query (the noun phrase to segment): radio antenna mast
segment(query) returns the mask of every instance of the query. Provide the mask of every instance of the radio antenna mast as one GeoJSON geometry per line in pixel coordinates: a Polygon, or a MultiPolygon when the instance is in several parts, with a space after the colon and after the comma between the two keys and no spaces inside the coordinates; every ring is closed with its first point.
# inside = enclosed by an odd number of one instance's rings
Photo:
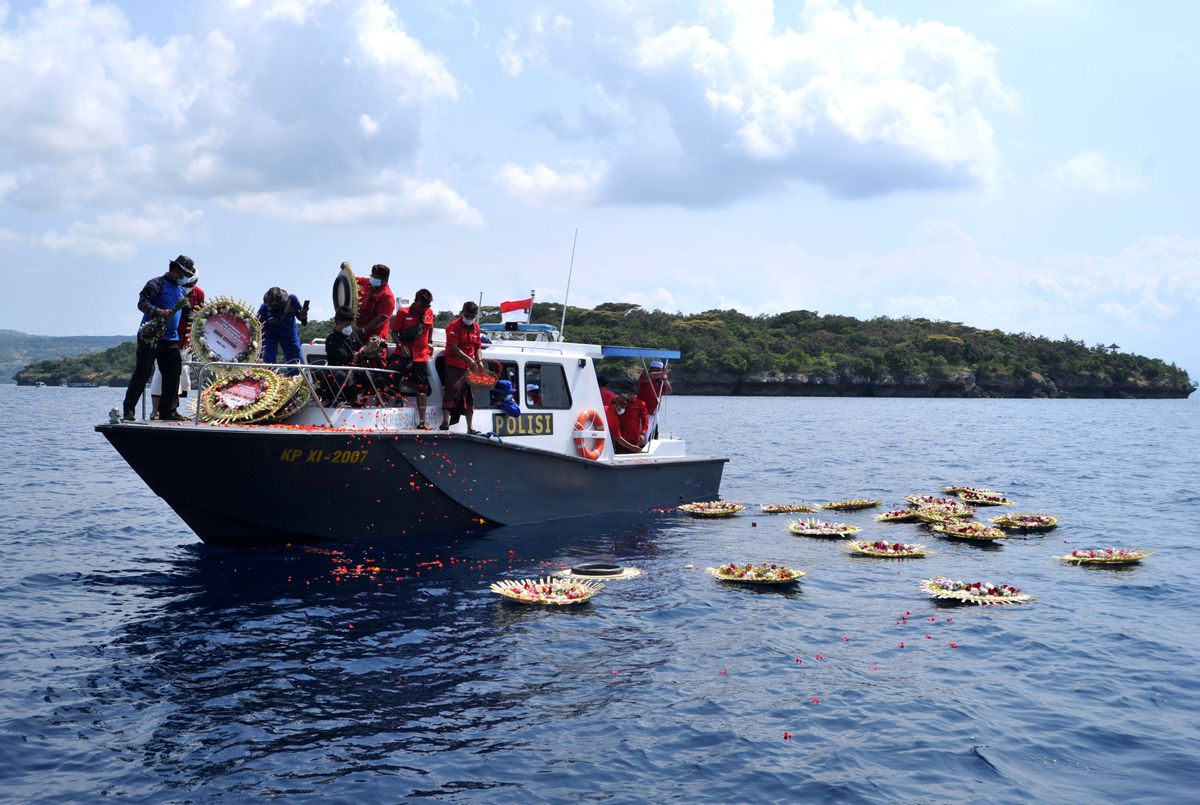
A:
{"type": "Polygon", "coordinates": [[[576,227],[573,240],[569,270],[568,281],[565,295],[561,321],[559,331],[559,338],[561,340],[565,331],[565,320],[567,312],[567,304],[573,271],[573,264],[575,253],[578,234],[578,229],[576,227]]]}

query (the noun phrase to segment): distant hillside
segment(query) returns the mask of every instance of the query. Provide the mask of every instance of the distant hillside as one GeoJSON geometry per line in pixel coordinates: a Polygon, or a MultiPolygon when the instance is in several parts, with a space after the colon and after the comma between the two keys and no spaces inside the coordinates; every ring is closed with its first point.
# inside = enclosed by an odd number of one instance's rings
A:
{"type": "MultiPolygon", "coordinates": [[[[1044,397],[1131,398],[1185,398],[1197,388],[1184,370],[1158,359],[1126,353],[1065,338],[1056,340],[1031,335],[979,329],[953,322],[881,317],[869,320],[803,311],[751,317],[733,310],[716,310],[690,315],[645,310],[628,303],[605,303],[593,309],[569,308],[566,335],[576,342],[678,349],[683,355],[670,374],[675,393],[764,396],[1044,397]]],[[[18,382],[126,384],[134,366],[132,342],[94,355],[35,364],[19,373],[18,382]]],[[[559,323],[563,309],[559,304],[534,305],[533,321],[559,323]]],[[[640,367],[632,361],[607,361],[602,371],[611,376],[635,376],[640,367]]],[[[328,334],[331,324],[317,321],[301,329],[303,340],[328,334]]],[[[446,311],[437,315],[437,326],[446,326],[452,315],[446,311]]],[[[496,308],[483,308],[484,320],[495,320],[496,308]]]]}
{"type": "Polygon", "coordinates": [[[52,336],[32,335],[17,331],[0,329],[0,383],[12,382],[17,371],[29,364],[37,361],[75,356],[106,349],[122,342],[132,340],[131,335],[95,336],[52,336]]]}

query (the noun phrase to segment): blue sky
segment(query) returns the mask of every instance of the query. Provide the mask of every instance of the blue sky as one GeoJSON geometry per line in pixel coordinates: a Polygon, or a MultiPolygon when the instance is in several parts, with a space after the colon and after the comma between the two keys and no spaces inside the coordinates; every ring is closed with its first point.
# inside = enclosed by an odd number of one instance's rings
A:
{"type": "Polygon", "coordinates": [[[1200,127],[1200,4],[1000,0],[993,2],[592,2],[387,2],[383,0],[218,0],[210,2],[0,2],[0,322],[0,326],[48,335],[133,332],[137,290],[179,252],[195,258],[206,291],[256,302],[274,284],[312,300],[317,315],[329,315],[329,287],[340,262],[389,264],[399,295],[427,285],[441,310],[470,298],[562,300],[574,231],[580,234],[570,303],[629,301],[684,313],[731,306],[753,314],[802,308],[858,316],[919,316],[1108,344],[1174,361],[1200,378],[1200,234],[1194,198],[1200,175],[1195,139],[1200,127]]]}

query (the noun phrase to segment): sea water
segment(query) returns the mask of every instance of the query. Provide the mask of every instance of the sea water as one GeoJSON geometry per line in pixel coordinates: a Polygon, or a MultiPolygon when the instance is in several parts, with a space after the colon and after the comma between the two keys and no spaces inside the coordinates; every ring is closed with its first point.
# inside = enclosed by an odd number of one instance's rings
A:
{"type": "MultiPolygon", "coordinates": [[[[0,799],[19,801],[240,801],[259,799],[391,802],[427,797],[454,802],[653,801],[1193,801],[1200,770],[1200,641],[1193,621],[1200,604],[1199,405],[1193,401],[950,400],[670,398],[662,429],[688,438],[693,452],[728,455],[722,495],[748,505],[736,518],[703,521],[668,511],[480,532],[409,543],[359,542],[233,550],[203,546],[92,428],[118,400],[121,390],[0,387],[0,624],[0,799]],[[914,524],[875,524],[872,510],[835,515],[864,529],[861,536],[928,544],[935,554],[923,560],[887,561],[854,556],[838,541],[791,536],[785,515],[763,515],[757,505],[870,496],[896,508],[909,493],[937,494],[942,484],[981,485],[1004,491],[1024,510],[1057,515],[1060,528],[984,546],[942,539],[914,524]],[[571,609],[522,608],[487,591],[495,579],[535,577],[589,558],[640,567],[642,578],[610,582],[593,602],[571,609]],[[933,575],[1011,583],[1037,598],[1011,608],[933,605],[918,584],[933,575]],[[792,590],[721,584],[702,570],[728,561],[786,563],[808,573],[792,590]],[[1144,564],[1121,568],[1073,568],[1053,558],[1083,546],[1135,546],[1158,551],[1144,564]]],[[[276,504],[300,509],[334,504],[297,497],[276,504]]],[[[180,453],[176,470],[185,477],[199,471],[180,453]]]]}

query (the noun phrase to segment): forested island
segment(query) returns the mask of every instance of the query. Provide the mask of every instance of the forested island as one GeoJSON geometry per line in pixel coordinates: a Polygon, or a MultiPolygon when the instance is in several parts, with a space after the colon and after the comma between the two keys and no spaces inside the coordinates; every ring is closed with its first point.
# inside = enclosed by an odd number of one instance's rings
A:
{"type": "MultiPolygon", "coordinates": [[[[749,316],[733,310],[714,310],[691,315],[645,310],[635,304],[608,302],[591,309],[569,307],[565,337],[576,342],[679,349],[684,357],[671,368],[675,394],[780,396],[1186,398],[1196,387],[1184,370],[1158,359],[1120,352],[1112,345],[1088,345],[1080,341],[978,329],[954,322],[882,317],[866,320],[801,310],[771,315],[749,316]]],[[[124,387],[132,373],[134,344],[129,343],[80,357],[36,362],[17,374],[17,383],[58,385],[87,382],[124,387]]],[[[536,303],[532,321],[558,324],[562,316],[561,304],[536,303]]],[[[628,361],[612,361],[600,370],[612,376],[636,373],[641,368],[628,361]]],[[[312,322],[301,330],[303,340],[326,335],[332,322],[312,322]]],[[[454,315],[447,311],[438,314],[437,326],[445,326],[454,315]]],[[[483,320],[497,320],[497,310],[485,307],[483,320]]]]}
{"type": "Polygon", "coordinates": [[[47,360],[82,354],[111,347],[123,341],[133,340],[131,335],[92,336],[52,336],[34,335],[14,330],[0,329],[0,383],[12,382],[16,372],[35,361],[47,360]]]}

